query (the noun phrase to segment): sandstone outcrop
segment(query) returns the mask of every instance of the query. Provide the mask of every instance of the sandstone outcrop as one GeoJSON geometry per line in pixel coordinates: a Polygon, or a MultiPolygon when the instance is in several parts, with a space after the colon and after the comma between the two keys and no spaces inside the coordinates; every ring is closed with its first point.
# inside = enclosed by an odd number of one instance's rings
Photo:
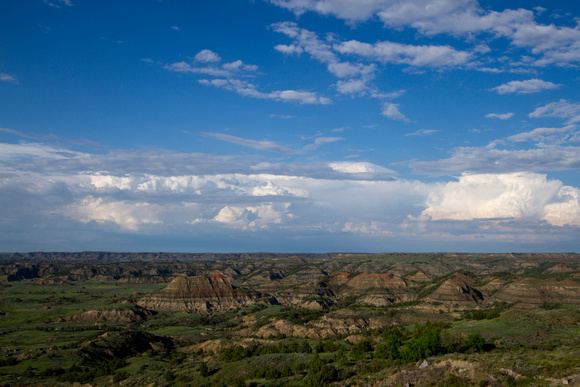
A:
{"type": "Polygon", "coordinates": [[[242,306],[254,303],[257,298],[259,298],[259,294],[250,290],[233,286],[230,280],[222,274],[207,275],[188,277],[177,277],[164,289],[160,291],[149,295],[137,300],[137,304],[145,308],[160,310],[185,310],[198,313],[221,312],[238,308],[242,306]]]}
{"type": "MultiPolygon", "coordinates": [[[[414,300],[415,296],[408,291],[408,285],[406,281],[400,277],[391,273],[385,274],[370,273],[372,274],[363,273],[346,280],[339,293],[341,297],[363,295],[358,301],[367,304],[377,306],[385,306],[397,302],[414,300]]],[[[332,279],[337,283],[345,280],[345,276],[342,274],[332,279]]]]}
{"type": "Polygon", "coordinates": [[[494,295],[494,300],[516,303],[516,307],[525,308],[531,308],[549,302],[553,302],[580,305],[580,284],[574,280],[568,279],[559,281],[546,279],[524,278],[524,279],[507,285],[494,295]]]}
{"type": "Polygon", "coordinates": [[[423,270],[418,270],[416,273],[406,277],[407,280],[418,283],[429,282],[432,278],[427,275],[423,270]]]}
{"type": "Polygon", "coordinates": [[[483,296],[479,290],[475,289],[472,285],[472,280],[461,273],[455,273],[454,276],[448,279],[432,293],[425,298],[425,300],[442,302],[463,303],[479,302],[483,300],[483,296]]]}

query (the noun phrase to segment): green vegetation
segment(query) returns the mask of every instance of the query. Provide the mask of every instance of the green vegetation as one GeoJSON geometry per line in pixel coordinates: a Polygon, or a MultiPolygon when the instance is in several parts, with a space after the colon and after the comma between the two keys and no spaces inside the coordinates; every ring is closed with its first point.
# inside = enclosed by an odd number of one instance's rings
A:
{"type": "MultiPolygon", "coordinates": [[[[448,274],[434,276],[422,283],[407,282],[418,299],[411,297],[398,299],[395,303],[376,306],[364,303],[365,297],[372,294],[397,299],[395,295],[370,287],[358,293],[348,292],[340,297],[331,295],[324,299],[329,308],[322,310],[305,309],[290,303],[278,304],[269,300],[221,313],[201,315],[184,311],[145,311],[131,302],[141,295],[163,289],[167,283],[132,283],[109,279],[103,281],[78,279],[44,284],[34,279],[38,269],[21,270],[0,286],[0,385],[71,385],[75,383],[105,386],[124,383],[128,385],[279,386],[371,385],[388,380],[394,385],[473,386],[497,385],[501,386],[550,385],[550,380],[568,378],[580,372],[580,308],[564,300],[554,299],[523,308],[514,302],[502,301],[463,305],[431,298],[442,284],[458,272],[484,287],[494,277],[511,284],[522,278],[501,268],[478,277],[470,266],[479,257],[466,255],[452,265],[445,254],[419,254],[411,256],[385,254],[373,256],[346,256],[332,260],[309,261],[306,265],[297,264],[284,273],[285,278],[309,271],[321,273],[315,282],[329,284],[344,267],[352,267],[347,280],[375,268],[384,274],[388,268],[405,273],[416,273],[434,263],[439,267],[454,267],[448,274]],[[95,321],[70,318],[80,313],[95,310],[128,311],[143,318],[95,321]]],[[[260,267],[253,256],[249,261],[221,263],[205,258],[199,265],[182,269],[188,273],[213,272],[226,268],[246,273],[235,283],[240,283],[277,268],[272,262],[260,267]]],[[[548,272],[555,264],[551,261],[525,270],[539,280],[560,280],[564,274],[548,272]]],[[[143,263],[135,266],[136,278],[149,277],[155,266],[143,263]]],[[[91,269],[95,273],[105,269],[95,266],[72,265],[66,269],[67,275],[91,269]]],[[[302,283],[287,283],[287,289],[297,292],[314,280],[308,278],[302,283]]],[[[170,277],[173,268],[161,265],[157,272],[170,277]]],[[[306,290],[305,300],[318,300],[324,297],[306,290]]],[[[348,288],[342,284],[331,288],[337,293],[348,288]]],[[[121,271],[113,264],[108,264],[106,271],[121,271]]],[[[575,277],[568,275],[567,283],[573,283],[575,277]]]]}

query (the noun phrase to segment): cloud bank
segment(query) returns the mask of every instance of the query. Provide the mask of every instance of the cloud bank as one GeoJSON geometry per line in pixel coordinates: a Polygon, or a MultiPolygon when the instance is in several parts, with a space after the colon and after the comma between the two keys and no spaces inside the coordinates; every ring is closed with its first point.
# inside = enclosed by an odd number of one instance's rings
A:
{"type": "MultiPolygon", "coordinates": [[[[514,222],[525,222],[528,236],[553,228],[552,238],[569,239],[572,228],[580,226],[580,191],[557,180],[548,180],[545,175],[527,172],[507,173],[464,174],[455,181],[444,183],[425,183],[415,180],[397,179],[394,170],[366,162],[339,162],[312,164],[271,164],[252,157],[221,157],[203,154],[181,154],[170,152],[113,152],[102,155],[80,153],[38,144],[3,144],[3,148],[13,150],[0,158],[0,198],[4,204],[1,239],[6,242],[12,232],[31,230],[41,241],[61,230],[98,241],[112,232],[136,236],[173,234],[185,238],[189,235],[204,235],[209,232],[251,237],[290,238],[312,233],[329,238],[340,235],[367,238],[413,238],[426,244],[443,237],[440,232],[443,223],[448,230],[443,238],[461,240],[483,234],[490,238],[504,238],[496,235],[497,227],[485,231],[491,221],[506,227],[514,222]],[[133,169],[124,169],[122,163],[133,166],[133,169]]],[[[506,233],[524,238],[521,225],[506,233]]]]}

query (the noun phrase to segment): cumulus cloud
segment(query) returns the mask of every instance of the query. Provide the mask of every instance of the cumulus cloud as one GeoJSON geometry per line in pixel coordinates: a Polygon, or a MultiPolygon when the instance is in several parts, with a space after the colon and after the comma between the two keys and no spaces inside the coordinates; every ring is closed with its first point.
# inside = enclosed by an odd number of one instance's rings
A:
{"type": "Polygon", "coordinates": [[[361,56],[367,59],[374,60],[382,63],[405,64],[412,66],[423,67],[452,67],[464,65],[471,59],[472,54],[464,51],[458,51],[449,46],[431,45],[432,46],[422,45],[419,46],[385,41],[372,44],[352,40],[335,45],[335,49],[342,54],[348,54],[361,56]]]}
{"type": "Polygon", "coordinates": [[[509,113],[504,113],[500,114],[496,113],[490,113],[485,116],[487,118],[495,118],[503,120],[506,120],[512,118],[514,115],[515,114],[511,112],[509,113]]]}
{"type": "Polygon", "coordinates": [[[544,210],[545,212],[543,219],[552,225],[561,226],[569,225],[576,226],[580,226],[580,191],[578,188],[565,186],[560,189],[557,196],[553,202],[545,206],[544,210]]]}
{"type": "Polygon", "coordinates": [[[325,97],[319,96],[314,92],[305,91],[289,90],[285,90],[281,91],[273,91],[268,94],[268,98],[276,100],[280,100],[286,102],[297,102],[303,104],[316,104],[326,105],[332,103],[331,99],[325,97]]]}
{"type": "Polygon", "coordinates": [[[464,175],[455,182],[451,182],[430,194],[426,202],[426,209],[421,213],[435,220],[458,220],[522,218],[529,218],[546,221],[550,224],[555,226],[580,225],[580,211],[579,192],[577,188],[564,186],[559,180],[547,180],[545,175],[526,173],[513,173],[511,174],[494,174],[464,175]]]}
{"type": "Polygon", "coordinates": [[[350,79],[346,81],[337,81],[336,87],[339,93],[347,95],[364,95],[370,92],[371,88],[367,85],[367,81],[363,79],[350,79]]]}
{"type": "Polygon", "coordinates": [[[562,85],[538,79],[533,79],[522,81],[512,81],[505,84],[491,89],[491,90],[496,91],[500,94],[509,94],[513,93],[524,94],[536,93],[545,90],[551,90],[556,89],[562,86],[562,85]]]}
{"type": "Polygon", "coordinates": [[[562,183],[558,181],[548,181],[545,175],[526,173],[515,173],[511,174],[492,174],[464,175],[456,182],[448,183],[440,189],[431,193],[426,202],[426,208],[422,214],[430,216],[434,220],[448,219],[455,220],[463,220],[501,218],[542,218],[544,214],[544,207],[553,200],[562,187],[562,183]]]}
{"type": "Polygon", "coordinates": [[[258,206],[226,206],[220,209],[218,213],[211,220],[199,219],[194,220],[193,223],[197,223],[211,221],[221,223],[228,227],[243,230],[251,230],[253,231],[267,228],[271,226],[283,223],[284,221],[293,217],[288,210],[290,203],[265,203],[258,206]]]}
{"type": "Polygon", "coordinates": [[[287,55],[300,55],[304,50],[301,46],[293,45],[276,45],[274,48],[275,50],[287,55]]]}
{"type": "Polygon", "coordinates": [[[167,64],[164,67],[165,70],[181,73],[191,73],[207,75],[217,77],[221,77],[246,76],[255,72],[259,68],[255,65],[244,64],[241,60],[238,60],[228,63],[219,64],[222,59],[218,54],[210,50],[204,49],[195,55],[192,62],[188,62],[184,61],[167,64]]]}
{"type": "Polygon", "coordinates": [[[203,63],[221,62],[221,57],[216,53],[210,50],[206,49],[204,49],[198,53],[194,56],[194,60],[203,63]]]}
{"type": "Polygon", "coordinates": [[[381,113],[382,115],[395,120],[407,121],[408,120],[406,116],[402,113],[399,110],[399,104],[391,103],[392,102],[387,102],[383,104],[381,113]]]}
{"type": "Polygon", "coordinates": [[[126,230],[135,231],[139,230],[142,226],[150,224],[159,224],[163,222],[156,218],[161,209],[158,205],[154,205],[144,202],[112,201],[107,201],[102,198],[96,198],[92,196],[87,196],[81,200],[56,211],[51,211],[84,223],[94,222],[102,224],[110,223],[115,224],[126,230]]]}
{"type": "Polygon", "coordinates": [[[561,64],[578,63],[580,59],[580,29],[572,27],[549,25],[543,25],[536,22],[534,12],[522,8],[514,10],[508,9],[501,11],[489,11],[482,8],[477,0],[404,0],[370,0],[365,2],[336,0],[269,0],[273,4],[292,11],[298,15],[308,12],[315,12],[324,15],[332,15],[353,24],[377,17],[386,27],[398,29],[406,27],[410,27],[425,35],[448,34],[472,39],[474,35],[486,34],[490,38],[508,38],[513,46],[525,48],[538,57],[532,64],[536,66],[545,66],[551,64],[561,64]]]}
{"type": "MultiPolygon", "coordinates": [[[[151,151],[124,151],[69,157],[55,157],[51,146],[40,152],[41,146],[31,147],[18,143],[20,151],[6,154],[0,151],[0,198],[5,205],[0,224],[3,230],[24,229],[32,239],[49,233],[53,237],[70,236],[70,230],[93,241],[110,241],[111,232],[128,237],[169,234],[190,241],[196,235],[212,236],[228,232],[229,236],[242,238],[265,237],[291,241],[290,235],[304,237],[310,235],[327,238],[375,238],[453,240],[483,237],[507,238],[502,232],[514,221],[527,222],[528,237],[549,235],[556,240],[569,237],[568,228],[578,227],[578,189],[533,173],[466,175],[451,183],[430,183],[395,178],[396,173],[388,168],[368,162],[291,163],[269,162],[259,158],[151,151]]],[[[513,225],[513,235],[524,238],[522,226],[513,225]]],[[[319,137],[319,146],[334,139],[319,137]]]]}
{"type": "Polygon", "coordinates": [[[324,105],[332,103],[331,99],[323,96],[319,96],[317,93],[303,90],[279,90],[268,92],[262,92],[258,90],[257,86],[244,79],[254,75],[258,69],[258,66],[245,64],[240,60],[226,63],[221,63],[221,59],[218,54],[210,50],[201,50],[194,58],[192,64],[184,61],[164,65],[164,69],[174,72],[207,75],[216,79],[200,79],[199,83],[233,91],[242,96],[263,99],[268,99],[285,102],[294,102],[302,104],[317,104],[324,105]]]}

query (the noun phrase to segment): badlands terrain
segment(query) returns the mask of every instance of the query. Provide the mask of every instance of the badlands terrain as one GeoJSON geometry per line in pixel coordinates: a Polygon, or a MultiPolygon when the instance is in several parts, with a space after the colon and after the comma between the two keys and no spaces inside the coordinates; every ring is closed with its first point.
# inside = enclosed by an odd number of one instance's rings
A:
{"type": "Polygon", "coordinates": [[[0,254],[0,385],[115,385],[134,386],[157,385],[236,386],[400,386],[407,385],[472,386],[580,385],[580,256],[575,254],[460,254],[442,253],[420,254],[201,254],[85,252],[59,253],[0,254]]]}

